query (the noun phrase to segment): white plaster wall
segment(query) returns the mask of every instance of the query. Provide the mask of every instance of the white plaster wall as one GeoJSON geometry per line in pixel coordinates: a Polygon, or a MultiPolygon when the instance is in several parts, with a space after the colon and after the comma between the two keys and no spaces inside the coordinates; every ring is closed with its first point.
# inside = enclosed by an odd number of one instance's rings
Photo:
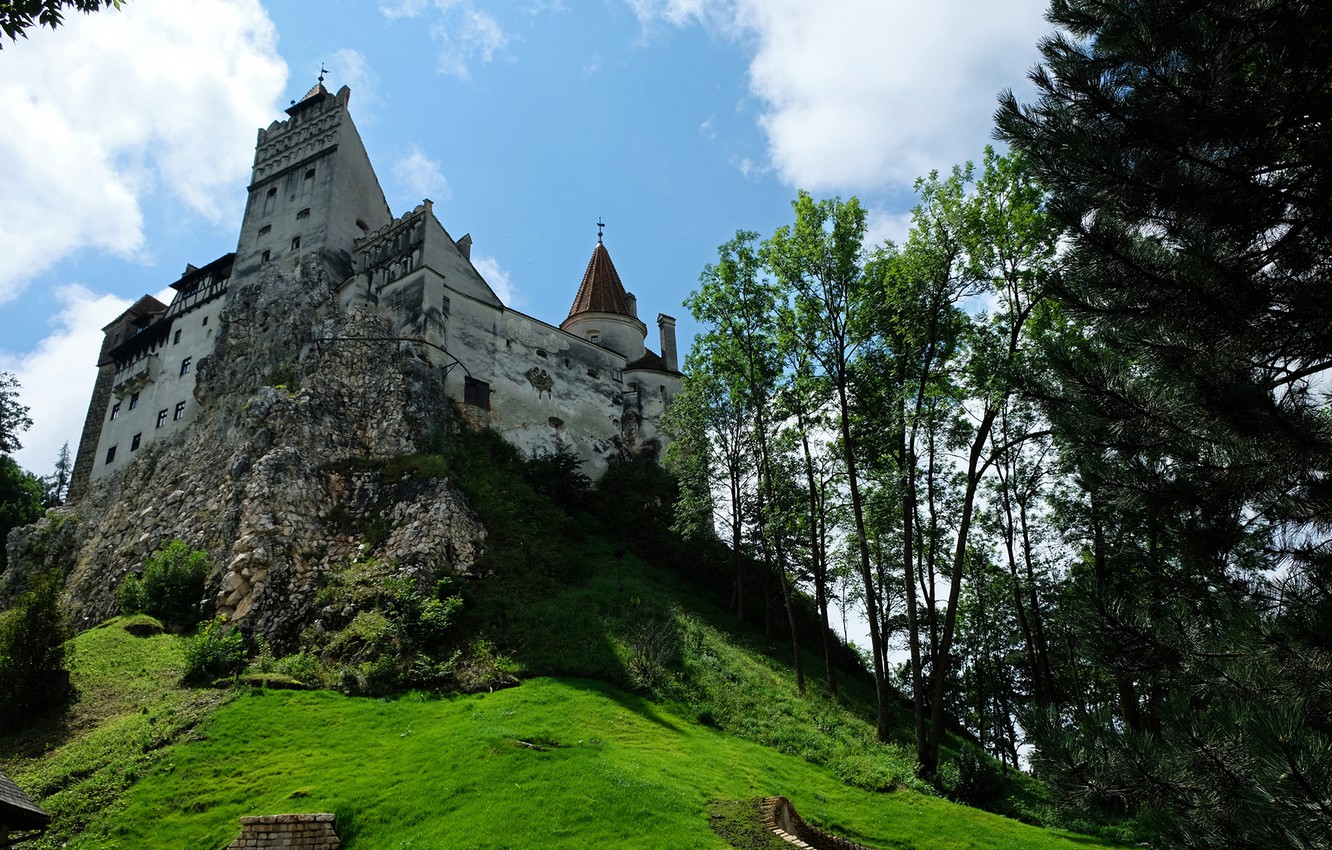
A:
{"type": "Polygon", "coordinates": [[[103,425],[90,480],[95,480],[127,465],[137,454],[131,448],[134,434],[141,435],[140,450],[151,441],[180,434],[198,413],[198,404],[193,395],[198,365],[202,358],[211,354],[220,328],[221,312],[226,298],[219,297],[174,318],[170,333],[160,345],[144,358],[140,358],[117,372],[114,383],[118,383],[139,370],[148,361],[152,362],[151,380],[140,390],[138,405],[130,411],[131,395],[119,397],[113,393],[106,409],[102,413],[103,425]],[[157,427],[157,415],[164,408],[168,413],[163,427],[157,427]],[[191,360],[189,373],[180,375],[181,364],[187,356],[191,360]],[[186,403],[182,417],[175,419],[175,407],[180,402],[186,403]],[[116,446],[116,454],[112,463],[106,463],[107,450],[116,446]],[[118,401],[121,409],[114,420],[110,419],[112,409],[118,401]],[[179,343],[174,340],[176,330],[181,332],[179,343]]]}

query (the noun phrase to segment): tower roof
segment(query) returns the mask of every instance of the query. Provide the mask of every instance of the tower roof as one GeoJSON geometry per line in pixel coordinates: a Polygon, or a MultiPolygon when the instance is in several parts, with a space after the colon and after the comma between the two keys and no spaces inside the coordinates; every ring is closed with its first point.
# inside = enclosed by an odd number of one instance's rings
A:
{"type": "Polygon", "coordinates": [[[569,316],[589,312],[603,312],[632,316],[624,286],[603,243],[599,241],[595,248],[577,294],[570,309],[569,316]]]}
{"type": "Polygon", "coordinates": [[[320,103],[333,97],[323,85],[323,79],[322,74],[319,80],[299,101],[294,102],[289,108],[285,110],[288,115],[294,116],[315,104],[320,103]]]}

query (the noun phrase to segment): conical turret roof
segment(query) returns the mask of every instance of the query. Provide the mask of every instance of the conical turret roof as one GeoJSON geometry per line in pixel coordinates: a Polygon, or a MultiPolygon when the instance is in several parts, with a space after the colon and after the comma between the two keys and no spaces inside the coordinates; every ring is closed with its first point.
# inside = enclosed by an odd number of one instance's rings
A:
{"type": "Polygon", "coordinates": [[[569,317],[588,312],[601,312],[632,316],[624,286],[603,243],[599,241],[593,253],[583,279],[569,313],[569,317]]]}

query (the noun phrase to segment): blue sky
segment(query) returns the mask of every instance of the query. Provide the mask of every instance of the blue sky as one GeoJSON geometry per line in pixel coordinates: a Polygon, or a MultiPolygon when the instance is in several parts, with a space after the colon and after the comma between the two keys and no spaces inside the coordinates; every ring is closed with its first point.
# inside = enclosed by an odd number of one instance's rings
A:
{"type": "Polygon", "coordinates": [[[647,319],[662,311],[680,319],[682,353],[695,329],[682,303],[721,244],[742,227],[767,235],[789,219],[796,190],[859,197],[870,211],[871,241],[902,236],[917,175],[978,157],[989,140],[996,93],[1009,86],[1024,94],[1038,39],[1048,31],[1041,0],[611,0],[282,0],[129,0],[121,10],[74,17],[61,30],[40,30],[0,51],[0,156],[8,175],[0,184],[0,370],[17,373],[34,421],[17,460],[38,474],[49,472],[62,441],[76,445],[93,379],[100,329],[140,294],[161,292],[190,263],[200,265],[234,249],[257,130],[312,85],[323,63],[329,88],[351,86],[353,115],[395,216],[429,197],[441,222],[456,237],[471,232],[475,263],[512,307],[556,324],[566,315],[604,219],[606,246],[647,319]]]}

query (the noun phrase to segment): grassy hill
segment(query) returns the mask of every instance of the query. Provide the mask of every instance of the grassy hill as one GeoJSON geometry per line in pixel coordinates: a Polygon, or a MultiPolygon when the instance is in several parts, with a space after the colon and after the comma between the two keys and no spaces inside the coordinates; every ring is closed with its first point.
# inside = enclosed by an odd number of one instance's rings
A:
{"type": "Polygon", "coordinates": [[[829,769],[700,724],[667,704],[655,703],[600,681],[539,677],[494,693],[438,698],[417,693],[378,699],[347,697],[330,691],[300,692],[244,688],[229,692],[190,690],[173,685],[183,666],[185,637],[131,638],[115,621],[75,639],[75,678],[83,697],[72,716],[81,728],[65,728],[50,752],[6,759],[3,768],[39,795],[57,818],[79,823],[79,835],[61,829],[39,845],[78,848],[223,848],[235,837],[241,815],[313,811],[335,811],[348,850],[363,848],[652,846],[726,848],[709,825],[709,801],[785,794],[810,821],[864,843],[883,848],[1069,848],[1107,845],[1089,838],[1043,830],[907,789],[880,794],[850,786],[829,769]]]}
{"type": "MultiPolygon", "coordinates": [[[[133,637],[114,620],[72,641],[76,702],[68,712],[20,735],[0,735],[0,767],[40,800],[57,820],[35,848],[223,848],[235,837],[241,815],[333,810],[348,849],[423,847],[727,847],[708,824],[712,802],[784,794],[811,823],[879,848],[1061,848],[1108,846],[1096,839],[1045,830],[943,800],[913,778],[909,747],[874,740],[870,689],[851,664],[842,670],[842,694],[832,700],[812,675],[809,694],[795,694],[788,645],[725,613],[719,563],[663,532],[670,501],[649,469],[624,469],[593,494],[558,464],[524,462],[484,439],[461,452],[386,461],[385,477],[449,474],[461,482],[492,535],[480,577],[449,587],[463,602],[448,637],[457,654],[443,667],[482,660],[522,685],[489,693],[440,697],[416,690],[380,698],[254,688],[196,689],[180,685],[188,637],[133,637]]],[[[1010,773],[999,807],[1031,818],[1044,816],[1039,785],[1010,773]]],[[[360,563],[335,580],[337,594],[370,597],[376,574],[360,563]]],[[[353,668],[310,670],[327,685],[358,681],[353,668]]],[[[910,737],[909,719],[902,713],[902,741],[910,737]]]]}

